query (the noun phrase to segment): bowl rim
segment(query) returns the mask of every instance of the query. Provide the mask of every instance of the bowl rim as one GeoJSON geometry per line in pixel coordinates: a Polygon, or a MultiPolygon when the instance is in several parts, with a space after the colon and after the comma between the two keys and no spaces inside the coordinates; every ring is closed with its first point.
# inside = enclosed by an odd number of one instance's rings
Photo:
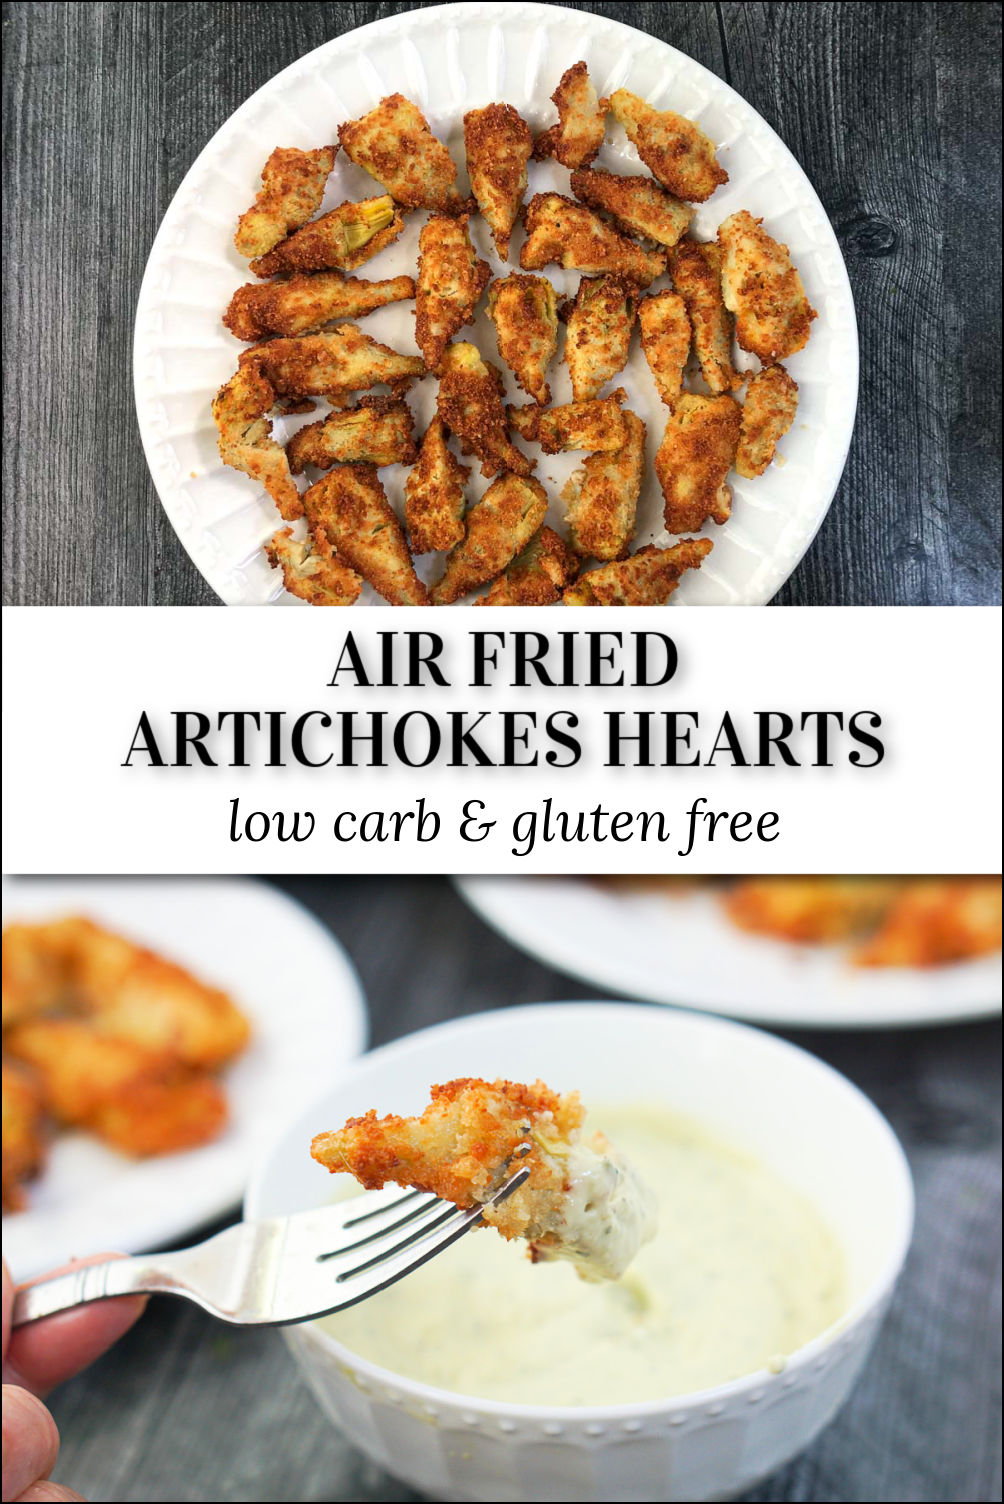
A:
{"type": "MultiPolygon", "coordinates": [[[[850,1343],[852,1336],[883,1317],[911,1244],[915,1214],[914,1184],[906,1155],[890,1123],[866,1094],[844,1074],[802,1047],[755,1026],[695,1010],[616,1000],[577,1000],[513,1005],[442,1021],[396,1038],[346,1063],[333,1084],[331,1091],[390,1058],[417,1052],[428,1038],[480,1029],[508,1015],[525,1025],[529,1013],[535,1017],[564,1015],[572,1025],[576,1015],[592,1018],[614,1015],[665,1019],[668,1026],[685,1018],[702,1032],[756,1037],[787,1057],[827,1077],[857,1105],[885,1145],[901,1201],[899,1222],[880,1270],[867,1287],[827,1328],[789,1354],[781,1370],[760,1369],[714,1386],[650,1400],[586,1406],[518,1404],[445,1389],[397,1373],[367,1359],[319,1327],[316,1320],[284,1329],[287,1340],[306,1340],[323,1350],[347,1377],[358,1373],[369,1386],[379,1385],[422,1406],[439,1405],[503,1420],[583,1426],[655,1418],[665,1414],[682,1415],[721,1404],[756,1390],[791,1388],[791,1382],[809,1366],[823,1367],[829,1353],[850,1343]]],[[[256,1208],[262,1184],[288,1131],[312,1109],[301,1106],[259,1160],[246,1190],[243,1217],[260,1216],[256,1208]]]]}

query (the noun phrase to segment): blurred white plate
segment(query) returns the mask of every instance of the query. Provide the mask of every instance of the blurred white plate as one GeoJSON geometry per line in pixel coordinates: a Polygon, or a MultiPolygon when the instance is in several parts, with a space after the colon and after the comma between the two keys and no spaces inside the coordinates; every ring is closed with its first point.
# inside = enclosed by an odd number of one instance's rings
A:
{"type": "MultiPolygon", "coordinates": [[[[853,302],[843,260],[825,211],[797,161],[761,117],[724,82],[682,53],[622,23],[559,6],[524,4],[443,4],[385,18],[328,42],[274,77],[231,116],[195,161],[170,205],[154,243],[139,297],[135,327],[134,376],[139,426],[154,483],[179,537],[205,578],[228,604],[301,603],[286,595],[260,548],[279,524],[274,504],[247,477],[220,464],[210,412],[211,397],[233,371],[241,348],[219,321],[232,293],[250,274],[231,243],[237,218],[254,198],[263,162],[276,145],[311,147],[334,141],[338,124],[372,108],[396,89],[416,100],[463,170],[462,116],[467,109],[501,99],[513,103],[536,132],[555,118],[549,97],[564,69],[582,57],[602,93],[624,84],[659,107],[671,107],[697,120],[716,143],[731,180],[698,210],[694,230],[709,239],[727,214],[746,207],[789,247],[818,315],[808,347],[788,363],[801,391],[798,418],[783,443],[781,461],[755,482],[733,477],[734,513],[725,527],[707,526],[716,550],[700,571],[688,574],[673,600],[682,604],[762,604],[770,599],[794,570],[823,519],[844,467],[857,400],[858,354],[853,302]]],[[[626,371],[616,379],[648,426],[649,474],[639,507],[638,544],[668,541],[662,522],[662,499],[651,465],[666,418],[636,339],[626,371]]],[[[361,276],[377,279],[415,271],[421,214],[410,214],[401,239],[364,267],[361,276]]],[[[412,302],[380,309],[362,322],[368,332],[401,350],[416,353],[412,302]]],[[[339,152],[322,208],[380,192],[376,184],[339,152]]],[[[564,512],[557,493],[583,455],[542,456],[536,472],[554,499],[549,520],[560,527],[564,512]]],[[[642,164],[612,119],[596,166],[636,173],[642,164]]],[[[569,189],[567,171],[551,163],[530,164],[529,192],[569,189]]],[[[419,435],[435,409],[435,382],[427,378],[411,395],[419,435]]],[[[489,358],[497,358],[494,331],[482,311],[470,334],[489,358]]],[[[405,469],[395,465],[381,471],[389,497],[401,508],[405,469]]],[[[565,366],[556,362],[550,379],[555,403],[571,398],[565,366]]],[[[483,220],[471,226],[479,251],[500,272],[483,220]]],[[[546,269],[561,294],[573,294],[579,274],[546,269]]],[[[439,574],[442,560],[426,555],[417,566],[426,579],[439,574]]],[[[280,439],[315,415],[276,422],[280,439]]],[[[510,254],[516,266],[523,233],[516,232],[510,254]]],[[[486,482],[472,475],[470,496],[479,495],[486,482]]],[[[362,602],[384,604],[367,586],[362,602]]],[[[509,377],[509,397],[525,401],[509,377]]]]}
{"type": "Polygon", "coordinates": [[[208,879],[3,879],[2,919],[34,919],[69,913],[86,914],[161,952],[228,991],[253,1023],[251,1046],[222,1075],[230,1110],[230,1124],[218,1140],[193,1151],[133,1161],[81,1133],[56,1137],[43,1175],[28,1185],[28,1209],[3,1217],[3,1254],[16,1279],[23,1279],[70,1258],[104,1250],[135,1252],[167,1244],[238,1206],[250,1167],[300,1103],[328,1089],[343,1066],[365,1047],[367,1029],[364,999],[355,972],[335,938],[303,908],[277,890],[249,880],[208,879]]]}
{"type": "Polygon", "coordinates": [[[852,966],[840,945],[804,946],[742,932],[729,920],[712,892],[696,891],[671,897],[640,890],[607,888],[581,879],[468,877],[456,879],[458,890],[481,917],[509,941],[554,968],[620,994],[659,1003],[676,1004],[782,1027],[835,1029],[909,1026],[952,1022],[995,1015],[1001,1008],[1000,955],[929,969],[869,969],[852,966]]]}

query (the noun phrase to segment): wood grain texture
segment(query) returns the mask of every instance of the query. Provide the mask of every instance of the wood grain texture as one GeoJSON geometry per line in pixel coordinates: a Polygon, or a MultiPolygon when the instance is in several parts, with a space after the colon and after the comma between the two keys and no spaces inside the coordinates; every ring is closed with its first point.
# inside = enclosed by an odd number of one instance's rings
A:
{"type": "MultiPolygon", "coordinates": [[[[999,176],[1000,10],[995,4],[665,3],[575,5],[629,22],[675,45],[732,83],[777,128],[804,166],[837,226],[857,299],[863,352],[860,417],[844,481],[816,543],[777,601],[801,604],[915,604],[999,602],[1000,510],[999,176]]],[[[185,555],[157,501],[138,442],[131,392],[132,316],[146,255],[168,201],[206,140],[248,95],[308,49],[357,26],[410,7],[385,3],[50,3],[4,6],[4,163],[7,235],[3,323],[6,365],[4,601],[17,604],[213,604],[217,600],[185,555]]]]}
{"type": "MultiPolygon", "coordinates": [[[[918,1196],[917,1228],[906,1271],[876,1350],[846,1407],[807,1452],[748,1496],[759,1501],[939,1501],[1000,1499],[1000,1230],[1001,1034],[999,1023],[870,1034],[787,1035],[845,1073],[886,1113],[909,1155],[918,1196]]],[[[90,1371],[54,1393],[51,1402],[63,1439],[57,1477],[91,1498],[106,1500],[414,1500],[417,1496],[373,1466],[322,1417],[277,1332],[236,1332],[187,1307],[155,1300],[138,1327],[90,1371]]],[[[444,880],[331,878],[282,883],[340,937],[357,965],[370,1005],[374,1044],[460,1014],[527,1003],[587,998],[591,990],[518,953],[481,923],[444,880]]]]}

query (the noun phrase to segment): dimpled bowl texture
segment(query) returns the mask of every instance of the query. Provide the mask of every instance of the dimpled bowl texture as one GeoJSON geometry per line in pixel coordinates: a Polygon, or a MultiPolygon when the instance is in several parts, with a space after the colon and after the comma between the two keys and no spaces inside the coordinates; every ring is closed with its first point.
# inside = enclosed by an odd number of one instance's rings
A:
{"type": "Polygon", "coordinates": [[[712,1135],[749,1153],[810,1200],[840,1242],[846,1263],[848,1307],[834,1326],[791,1355],[782,1373],[758,1372],[710,1390],[653,1402],[588,1408],[519,1406],[452,1394],[377,1368],[310,1323],[285,1329],[286,1338],[321,1406],[367,1456],[426,1495],[448,1500],[702,1500],[726,1497],[744,1490],[801,1451],[838,1410],[859,1375],[884,1316],[910,1239],[914,1209],[911,1182],[904,1155],[885,1119],[853,1085],[812,1056],[760,1030],[699,1014],[615,1002],[514,1007],[439,1025],[387,1045],[347,1067],[323,1099],[302,1114],[261,1162],[247,1195],[244,1215],[253,1218],[293,1213],[322,1203],[328,1188],[308,1154],[311,1135],[366,1110],[420,1112],[431,1084],[462,1076],[544,1079],[558,1090],[579,1089],[586,1103],[660,1105],[697,1121],[712,1135]]]}

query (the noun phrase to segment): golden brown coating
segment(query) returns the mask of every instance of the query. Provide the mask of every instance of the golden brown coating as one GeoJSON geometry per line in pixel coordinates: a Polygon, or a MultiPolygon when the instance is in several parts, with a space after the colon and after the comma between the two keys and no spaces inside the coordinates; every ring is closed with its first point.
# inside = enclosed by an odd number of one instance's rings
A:
{"type": "Polygon", "coordinates": [[[342,401],[349,393],[385,383],[398,388],[425,374],[426,367],[421,357],[402,354],[364,334],[355,324],[344,323],[327,332],[290,339],[271,340],[243,352],[239,359],[239,370],[253,368],[265,376],[277,395],[295,397],[324,396],[342,401]]]}
{"type": "Polygon", "coordinates": [[[335,463],[364,463],[382,466],[398,463],[411,464],[416,458],[411,410],[403,399],[392,397],[366,397],[352,408],[335,410],[326,418],[305,426],[292,436],[286,449],[291,471],[294,475],[300,474],[308,464],[325,470],[335,463]]]}
{"type": "Polygon", "coordinates": [[[798,386],[781,365],[775,365],[764,368],[750,378],[743,410],[740,439],[735,462],[736,472],[745,478],[754,478],[762,474],[773,461],[777,443],[792,426],[797,408],[798,386]]]}
{"type": "Polygon", "coordinates": [[[432,420],[423,439],[419,456],[405,483],[405,517],[411,549],[414,554],[451,549],[464,537],[465,485],[471,470],[459,462],[448,447],[445,426],[438,414],[432,420]]]}
{"type": "Polygon", "coordinates": [[[552,156],[564,166],[572,169],[588,166],[604,142],[606,102],[598,100],[584,61],[578,61],[564,73],[551,98],[558,110],[559,122],[543,133],[536,142],[533,155],[539,159],[552,156]]]}
{"type": "Polygon", "coordinates": [[[674,247],[686,232],[694,216],[694,210],[671,196],[649,177],[640,175],[620,176],[601,170],[583,169],[571,174],[570,184],[574,196],[588,206],[609,213],[626,232],[646,238],[668,248],[674,247]]]}
{"type": "Polygon", "coordinates": [[[683,299],[671,290],[644,297],[639,305],[639,324],[642,348],[662,402],[672,410],[681,395],[683,374],[689,355],[691,339],[691,325],[683,299]]]}
{"type": "Polygon", "coordinates": [[[442,359],[437,399],[438,413],[446,425],[460,440],[465,452],[473,452],[480,460],[482,474],[488,479],[504,470],[524,477],[532,472],[535,463],[511,443],[509,436],[507,415],[502,399],[503,389],[500,373],[489,363],[484,361],[476,347],[468,342],[455,342],[448,346],[442,359]]]}
{"type": "Polygon", "coordinates": [[[496,479],[467,513],[465,537],[447,557],[443,577],[431,590],[433,605],[449,605],[498,575],[524,549],[543,523],[548,503],[546,492],[539,482],[508,473],[496,479]]]}
{"type": "Polygon", "coordinates": [[[520,266],[526,270],[539,270],[552,263],[589,273],[609,273],[621,275],[644,288],[666,269],[666,254],[662,251],[648,252],[618,232],[592,210],[560,194],[550,192],[534,195],[526,211],[526,239],[520,253],[520,266]]]}
{"type": "Polygon", "coordinates": [[[343,123],[338,132],[340,143],[347,156],[377,180],[398,203],[408,208],[422,208],[459,213],[465,205],[456,187],[456,168],[447,149],[433,134],[418,106],[397,92],[382,99],[378,107],[356,120],[343,123]]]}
{"type": "Polygon", "coordinates": [[[573,474],[562,491],[571,546],[580,556],[609,561],[625,558],[635,531],[637,504],[645,472],[645,425],[637,415],[625,409],[623,414],[627,436],[625,443],[616,451],[590,454],[580,469],[573,474]]]}
{"type": "Polygon", "coordinates": [[[718,240],[722,250],[722,286],[725,305],[735,316],[736,335],[740,346],[768,364],[782,360],[802,349],[809,339],[811,323],[818,315],[808,302],[798,271],[792,266],[787,246],[774,240],[762,229],[762,222],[743,210],[728,217],[719,227],[718,240]]]}
{"type": "Polygon", "coordinates": [[[476,306],[491,277],[491,270],[487,262],[477,256],[469,236],[467,215],[452,217],[433,213],[421,230],[419,241],[419,271],[416,295],[416,341],[430,370],[438,370],[446,344],[460,328],[473,320],[476,306]]]}
{"type": "Polygon", "coordinates": [[[494,102],[484,108],[468,111],[463,119],[467,168],[472,190],[480,212],[490,227],[499,257],[504,261],[508,256],[511,231],[520,211],[527,184],[527,163],[533,151],[533,140],[529,127],[512,105],[494,102]]]}
{"type": "Polygon", "coordinates": [[[857,965],[932,967],[996,952],[1001,949],[1002,933],[1001,878],[982,875],[978,877],[932,877],[907,880],[893,898],[875,933],[855,951],[853,958],[857,965]]]}
{"type": "Polygon", "coordinates": [[[290,148],[276,148],[269,157],[261,173],[262,186],[253,205],[241,216],[234,239],[235,248],[248,259],[264,256],[290,232],[305,224],[319,208],[327,179],[333,167],[337,146],[327,146],[307,151],[290,148]]]}
{"type": "Polygon", "coordinates": [[[553,454],[567,450],[612,451],[621,449],[627,438],[625,419],[620,406],[628,394],[619,387],[607,398],[565,404],[548,409],[531,406],[514,407],[510,409],[510,420],[517,433],[525,439],[539,443],[546,454],[553,454]]]}
{"type": "Polygon", "coordinates": [[[292,337],[317,330],[337,320],[357,318],[387,304],[414,298],[415,282],[409,275],[373,282],[345,276],[335,270],[308,275],[295,275],[288,280],[263,284],[251,283],[236,289],[222,321],[238,339],[253,343],[273,334],[292,337]]]}
{"type": "Polygon", "coordinates": [[[287,528],[275,533],[264,548],[270,564],[282,570],[285,590],[314,606],[350,607],[359,596],[363,582],[359,575],[336,556],[323,530],[318,528],[304,540],[294,539],[292,528],[287,528]]]}
{"type": "Polygon", "coordinates": [[[725,479],[734,462],[741,428],[741,407],[730,395],[724,394],[712,397],[684,392],[669,417],[662,442],[656,456],[655,467],[665,500],[664,516],[667,530],[676,534],[697,531],[709,518],[722,524],[731,513],[731,492],[725,479]]]}
{"type": "Polygon", "coordinates": [[[371,259],[400,235],[405,222],[388,194],[355,202],[348,200],[292,234],[264,255],[251,262],[251,270],[261,277],[334,269],[353,271],[371,259]]]}
{"type": "Polygon", "coordinates": [[[10,1031],[4,1045],[14,1057],[31,1065],[35,1070],[46,1110],[63,1125],[89,1130],[120,1151],[140,1157],[183,1150],[208,1142],[220,1134],[228,1116],[222,1089],[211,1076],[180,1066],[172,1055],[106,1032],[99,1024],[61,1017],[23,1024],[10,1031]]]}
{"type": "Polygon", "coordinates": [[[899,890],[902,880],[894,877],[830,876],[773,876],[740,879],[722,896],[726,911],[736,924],[746,930],[800,942],[817,942],[842,940],[863,933],[878,921],[899,890]]]}
{"type": "Polygon", "coordinates": [[[550,390],[546,377],[547,369],[556,351],[558,334],[557,296],[553,287],[547,278],[518,273],[512,273],[492,283],[488,291],[487,312],[495,327],[500,357],[513,373],[520,387],[539,404],[550,402],[550,390]]]}
{"type": "Polygon", "coordinates": [[[500,605],[505,606],[533,605],[540,606],[553,605],[560,600],[562,592],[577,576],[579,565],[578,560],[559,535],[545,525],[494,583],[485,595],[475,602],[476,606],[500,605]]]}
{"type": "Polygon", "coordinates": [[[722,252],[717,243],[699,243],[685,239],[676,247],[670,262],[674,286],[683,299],[693,328],[695,349],[704,379],[713,393],[732,391],[742,384],[744,377],[735,370],[732,359],[732,320],[725,306],[722,288],[722,252]]]}
{"type": "Polygon", "coordinates": [[[401,524],[387,498],[373,465],[338,465],[304,494],[304,505],[311,530],[321,529],[342,560],[372,585],[391,605],[429,605],[428,591],[417,577],[401,524]]]}
{"type": "Polygon", "coordinates": [[[45,1147],[42,1129],[42,1100],[37,1084],[30,1073],[5,1057],[2,1063],[2,1155],[0,1159],[0,1204],[5,1212],[23,1209],[25,1202],[24,1183],[38,1173],[44,1161],[45,1147]]]}
{"type": "Polygon", "coordinates": [[[569,606],[619,606],[664,605],[676,589],[683,574],[689,569],[698,568],[713,546],[709,539],[687,539],[667,549],[648,544],[626,559],[605,564],[581,576],[577,583],[564,591],[563,602],[569,606]]]}
{"type": "Polygon", "coordinates": [[[2,936],[2,1022],[4,1030],[15,1023],[52,1012],[64,1005],[71,985],[76,931],[74,920],[62,919],[41,924],[17,922],[4,926],[2,936]]]}
{"type": "Polygon", "coordinates": [[[255,362],[241,363],[235,375],[219,390],[211,405],[218,434],[218,449],[224,464],[243,472],[264,487],[275,502],[284,521],[292,521],[303,515],[302,500],[291,474],[285,451],[272,437],[272,425],[265,415],[274,406],[276,395],[274,388],[255,362]]]}
{"type": "Polygon", "coordinates": [[[658,111],[636,95],[619,88],[609,96],[609,109],[624,128],[642,160],[658,181],[675,197],[690,202],[702,202],[709,198],[718,186],[728,180],[728,175],[717,162],[714,143],[691,121],[672,111],[658,111]]]}
{"type": "Polygon", "coordinates": [[[604,275],[596,278],[582,278],[574,300],[567,306],[564,314],[566,322],[565,358],[570,373],[574,401],[582,402],[596,398],[607,381],[620,372],[626,364],[637,307],[634,284],[615,276],[604,275]]]}

